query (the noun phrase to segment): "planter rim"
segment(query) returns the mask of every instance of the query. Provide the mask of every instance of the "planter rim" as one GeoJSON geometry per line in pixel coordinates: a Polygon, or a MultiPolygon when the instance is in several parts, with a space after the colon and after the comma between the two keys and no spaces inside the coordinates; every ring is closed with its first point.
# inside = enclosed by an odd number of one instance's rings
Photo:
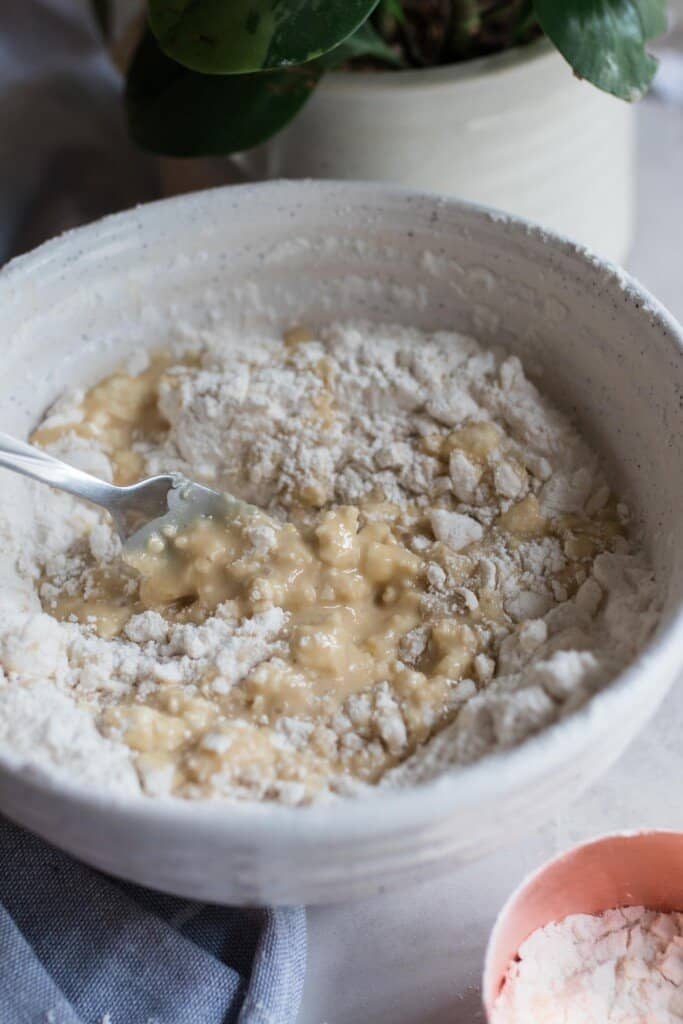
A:
{"type": "MultiPolygon", "coordinates": [[[[501,52],[457,63],[420,68],[409,68],[400,70],[386,69],[375,71],[332,71],[324,76],[317,89],[352,92],[365,91],[370,88],[386,90],[397,88],[412,88],[423,89],[446,84],[487,78],[492,75],[500,75],[514,71],[525,65],[542,61],[555,63],[564,60],[546,36],[528,44],[516,46],[501,52]]],[[[571,73],[567,64],[567,72],[571,73]]]]}

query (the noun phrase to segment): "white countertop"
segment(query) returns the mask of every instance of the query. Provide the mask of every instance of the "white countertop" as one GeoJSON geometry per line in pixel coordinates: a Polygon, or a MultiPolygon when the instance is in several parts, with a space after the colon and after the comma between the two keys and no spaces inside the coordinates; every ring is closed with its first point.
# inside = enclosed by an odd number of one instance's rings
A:
{"type": "MultiPolygon", "coordinates": [[[[545,828],[497,854],[438,879],[353,904],[314,908],[309,911],[309,964],[299,1024],[473,1024],[483,1020],[478,987],[487,938],[499,907],[526,873],[547,858],[576,841],[602,832],[651,826],[683,828],[680,779],[683,768],[683,686],[679,686],[614,768],[572,807],[563,809],[545,828]]],[[[683,108],[651,98],[638,110],[638,220],[629,268],[679,319],[683,320],[683,108]]]]}

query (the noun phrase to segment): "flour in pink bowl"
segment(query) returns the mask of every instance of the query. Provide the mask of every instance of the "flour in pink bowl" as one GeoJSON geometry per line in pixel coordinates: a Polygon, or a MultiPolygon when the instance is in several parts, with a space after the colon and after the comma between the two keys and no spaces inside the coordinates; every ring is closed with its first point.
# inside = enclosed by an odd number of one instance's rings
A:
{"type": "Polygon", "coordinates": [[[609,910],[599,915],[578,914],[536,930],[520,947],[517,960],[510,967],[502,990],[493,1010],[492,1024],[678,1024],[683,1018],[683,913],[660,913],[639,906],[609,910]]]}

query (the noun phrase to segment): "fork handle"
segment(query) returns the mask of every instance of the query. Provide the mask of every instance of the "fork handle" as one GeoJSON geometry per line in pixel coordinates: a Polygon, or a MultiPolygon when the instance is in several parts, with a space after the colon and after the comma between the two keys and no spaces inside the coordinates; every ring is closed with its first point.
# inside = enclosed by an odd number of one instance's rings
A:
{"type": "Polygon", "coordinates": [[[71,466],[26,443],[0,432],[0,466],[17,472],[77,496],[111,511],[120,491],[118,487],[71,466]]]}

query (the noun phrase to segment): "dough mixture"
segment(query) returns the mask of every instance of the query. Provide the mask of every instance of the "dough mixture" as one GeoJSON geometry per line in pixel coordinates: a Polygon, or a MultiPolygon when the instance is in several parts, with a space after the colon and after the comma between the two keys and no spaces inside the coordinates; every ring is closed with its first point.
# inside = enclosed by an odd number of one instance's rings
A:
{"type": "Polygon", "coordinates": [[[217,334],[186,339],[151,357],[142,356],[89,390],[61,398],[35,433],[34,442],[83,468],[121,484],[172,469],[254,504],[234,518],[202,520],[155,536],[133,566],[125,563],[107,516],[65,495],[22,483],[32,513],[10,518],[4,527],[15,552],[0,610],[0,747],[11,756],[113,788],[192,798],[224,796],[304,803],[319,798],[420,781],[520,741],[580,706],[634,656],[656,622],[653,573],[628,535],[629,509],[612,494],[595,455],[526,378],[519,360],[459,334],[353,324],[249,339],[217,334]]]}

